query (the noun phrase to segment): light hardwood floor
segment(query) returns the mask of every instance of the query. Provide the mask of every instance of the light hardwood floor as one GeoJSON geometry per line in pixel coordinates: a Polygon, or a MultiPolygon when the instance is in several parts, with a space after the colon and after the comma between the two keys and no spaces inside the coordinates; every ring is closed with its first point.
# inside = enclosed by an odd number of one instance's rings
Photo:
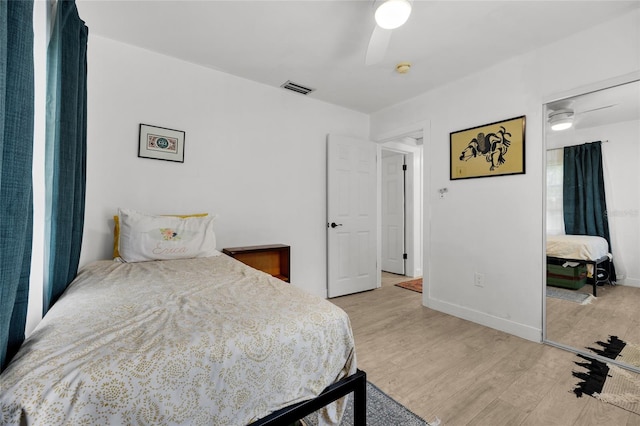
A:
{"type": "Polygon", "coordinates": [[[426,420],[431,422],[437,415],[445,426],[466,425],[627,425],[640,425],[640,416],[587,396],[578,399],[572,391],[579,380],[571,375],[578,357],[566,351],[526,340],[423,307],[421,303],[422,295],[393,285],[408,278],[384,274],[382,288],[372,291],[330,299],[349,314],[355,337],[358,366],[367,373],[368,379],[389,395],[426,420]]]}
{"type": "MultiPolygon", "coordinates": [[[[615,286],[605,285],[597,289],[598,297],[587,304],[582,305],[568,301],[551,298],[547,298],[547,339],[578,348],[593,347],[596,341],[606,341],[610,335],[614,335],[627,342],[640,342],[640,288],[619,285],[615,286]]],[[[592,294],[592,289],[589,284],[576,292],[592,294]]]]}

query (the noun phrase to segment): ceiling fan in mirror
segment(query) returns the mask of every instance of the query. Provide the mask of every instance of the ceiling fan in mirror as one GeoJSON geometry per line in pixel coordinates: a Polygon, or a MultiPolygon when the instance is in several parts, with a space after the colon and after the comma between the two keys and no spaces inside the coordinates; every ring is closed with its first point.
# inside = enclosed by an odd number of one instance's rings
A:
{"type": "Polygon", "coordinates": [[[578,116],[589,113],[613,107],[618,104],[611,104],[585,110],[580,110],[574,106],[574,101],[570,100],[566,100],[557,102],[549,106],[548,121],[551,130],[560,131],[571,128],[578,116]]]}

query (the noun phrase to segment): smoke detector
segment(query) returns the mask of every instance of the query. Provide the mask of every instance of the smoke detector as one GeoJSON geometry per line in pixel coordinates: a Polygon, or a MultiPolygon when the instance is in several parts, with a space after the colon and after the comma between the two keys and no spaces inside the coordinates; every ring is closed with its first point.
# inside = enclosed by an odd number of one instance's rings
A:
{"type": "Polygon", "coordinates": [[[401,74],[405,74],[408,73],[411,67],[411,63],[407,62],[401,62],[396,65],[396,71],[401,74]]]}

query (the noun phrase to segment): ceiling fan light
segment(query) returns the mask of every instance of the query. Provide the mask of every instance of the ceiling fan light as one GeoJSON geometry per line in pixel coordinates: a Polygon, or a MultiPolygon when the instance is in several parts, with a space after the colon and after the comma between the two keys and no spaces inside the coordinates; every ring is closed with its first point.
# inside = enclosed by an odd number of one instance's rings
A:
{"type": "Polygon", "coordinates": [[[549,114],[548,121],[551,129],[555,131],[559,131],[568,129],[573,126],[574,111],[567,109],[553,111],[549,114]]]}
{"type": "Polygon", "coordinates": [[[573,126],[572,125],[572,120],[566,120],[566,119],[557,122],[551,125],[551,129],[555,131],[559,131],[568,129],[573,126]]]}
{"type": "Polygon", "coordinates": [[[411,5],[408,0],[387,0],[379,6],[378,6],[375,12],[375,18],[377,25],[384,29],[394,29],[400,27],[407,21],[409,16],[411,13],[411,5]]]}

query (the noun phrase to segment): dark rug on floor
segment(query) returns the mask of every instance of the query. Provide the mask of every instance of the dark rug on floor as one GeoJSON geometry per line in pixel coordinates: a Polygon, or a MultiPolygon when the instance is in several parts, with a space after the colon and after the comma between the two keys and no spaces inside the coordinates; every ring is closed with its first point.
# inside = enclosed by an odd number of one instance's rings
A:
{"type": "Polygon", "coordinates": [[[422,278],[412,280],[396,284],[394,285],[396,286],[407,289],[417,292],[422,293],[422,278]]]}
{"type": "MultiPolygon", "coordinates": [[[[581,371],[573,371],[573,376],[582,380],[573,390],[577,397],[588,395],[636,414],[640,414],[640,375],[612,364],[599,361],[582,355],[577,355],[584,361],[574,363],[580,367],[581,371]]],[[[616,336],[610,336],[607,342],[596,341],[597,348],[590,347],[586,349],[607,358],[615,359],[637,367],[640,363],[640,346],[622,341],[616,336]]]]}
{"type": "MultiPolygon", "coordinates": [[[[414,426],[430,426],[427,422],[393,399],[371,383],[367,381],[367,420],[366,422],[367,426],[389,426],[393,425],[414,426]]],[[[353,396],[350,395],[348,401],[340,426],[351,426],[354,424],[353,415],[353,396]]],[[[304,419],[304,423],[311,426],[317,426],[317,419],[315,415],[310,415],[304,419]]]]}
{"type": "Polygon", "coordinates": [[[573,302],[578,303],[583,305],[591,303],[592,299],[592,295],[591,294],[579,292],[575,290],[572,290],[547,286],[546,291],[547,297],[550,297],[573,302]]]}

